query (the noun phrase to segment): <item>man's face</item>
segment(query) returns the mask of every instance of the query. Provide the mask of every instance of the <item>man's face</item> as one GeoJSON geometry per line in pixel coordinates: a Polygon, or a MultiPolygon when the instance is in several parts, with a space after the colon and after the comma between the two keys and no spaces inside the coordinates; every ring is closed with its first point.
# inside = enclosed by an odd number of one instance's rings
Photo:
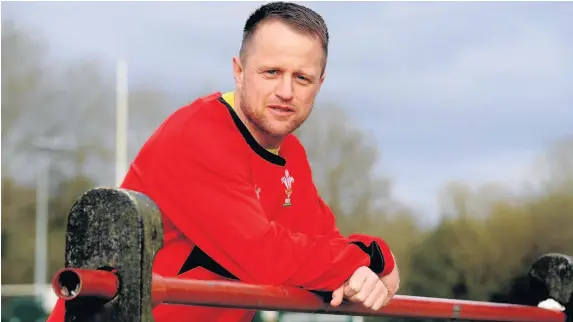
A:
{"type": "Polygon", "coordinates": [[[247,53],[242,64],[238,58],[234,58],[234,71],[237,89],[237,98],[242,112],[250,123],[265,135],[275,139],[283,138],[298,128],[310,115],[316,96],[319,91],[324,78],[322,74],[324,53],[320,40],[311,38],[292,29],[286,24],[279,22],[267,22],[259,26],[247,48],[247,53]]]}

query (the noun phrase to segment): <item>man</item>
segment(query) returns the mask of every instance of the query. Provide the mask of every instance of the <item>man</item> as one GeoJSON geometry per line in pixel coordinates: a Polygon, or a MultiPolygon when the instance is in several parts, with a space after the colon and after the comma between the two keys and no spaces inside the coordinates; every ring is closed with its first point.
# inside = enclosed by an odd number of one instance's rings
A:
{"type": "MultiPolygon", "coordinates": [[[[315,99],[325,78],[329,35],[323,19],[313,11],[297,4],[277,2],[263,5],[247,19],[239,57],[233,58],[233,71],[236,87],[234,92],[211,94],[177,110],[160,126],[143,147],[131,166],[121,187],[142,192],[154,200],[163,213],[164,227],[164,245],[154,261],[154,272],[166,276],[207,280],[239,280],[246,283],[296,286],[311,290],[332,292],[331,306],[339,306],[344,298],[375,310],[387,304],[398,288],[399,281],[394,259],[387,245],[379,238],[362,235],[342,236],[336,228],[333,214],[316,191],[304,148],[292,134],[310,115],[315,99]]],[[[157,322],[197,321],[251,321],[254,315],[253,310],[161,305],[153,310],[157,322]]],[[[61,321],[63,311],[61,302],[50,321],[61,321]]]]}

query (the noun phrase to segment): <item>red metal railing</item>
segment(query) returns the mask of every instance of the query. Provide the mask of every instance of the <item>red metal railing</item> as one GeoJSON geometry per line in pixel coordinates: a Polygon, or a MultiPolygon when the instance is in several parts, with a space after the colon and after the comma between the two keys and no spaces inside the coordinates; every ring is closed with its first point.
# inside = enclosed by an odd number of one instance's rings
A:
{"type": "MultiPolygon", "coordinates": [[[[407,296],[395,296],[389,305],[376,312],[366,309],[360,305],[350,304],[334,308],[319,297],[300,288],[253,285],[236,282],[214,281],[204,281],[163,277],[154,273],[152,283],[152,298],[154,307],[162,303],[228,307],[262,310],[271,310],[316,313],[338,313],[363,316],[391,316],[411,318],[460,319],[479,321],[544,322],[565,322],[565,313],[528,306],[482,302],[407,296]]],[[[64,269],[57,273],[53,281],[53,288],[58,297],[67,300],[85,296],[92,296],[110,300],[117,294],[119,284],[117,276],[111,272],[98,270],[76,269],[64,269]]]]}

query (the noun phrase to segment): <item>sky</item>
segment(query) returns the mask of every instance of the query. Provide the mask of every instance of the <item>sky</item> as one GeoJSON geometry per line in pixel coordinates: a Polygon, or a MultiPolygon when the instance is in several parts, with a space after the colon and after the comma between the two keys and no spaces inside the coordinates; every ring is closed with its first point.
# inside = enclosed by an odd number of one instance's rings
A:
{"type": "MultiPolygon", "coordinates": [[[[438,207],[438,194],[446,182],[462,181],[477,185],[494,180],[515,188],[536,174],[531,170],[535,160],[557,140],[573,133],[573,2],[310,2],[305,4],[319,12],[327,22],[331,38],[327,77],[317,101],[336,103],[350,111],[354,123],[365,131],[380,148],[381,158],[378,170],[392,179],[395,196],[423,214],[435,217],[438,207]]],[[[238,52],[242,27],[247,17],[261,3],[251,2],[3,2],[2,16],[38,29],[49,42],[54,55],[64,58],[92,56],[105,60],[111,65],[119,58],[129,61],[130,83],[152,84],[177,95],[195,94],[207,85],[222,91],[232,89],[231,58],[238,52]]]]}

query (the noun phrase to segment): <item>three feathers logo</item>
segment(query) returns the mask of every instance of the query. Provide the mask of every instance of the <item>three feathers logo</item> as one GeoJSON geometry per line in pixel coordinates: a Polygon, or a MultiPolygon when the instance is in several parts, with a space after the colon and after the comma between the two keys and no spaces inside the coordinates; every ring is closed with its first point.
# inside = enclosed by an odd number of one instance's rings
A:
{"type": "MultiPolygon", "coordinates": [[[[283,207],[287,207],[292,205],[291,201],[292,189],[293,184],[295,180],[291,175],[290,177],[289,171],[285,169],[285,174],[281,179],[282,184],[285,186],[285,195],[286,193],[285,199],[283,205],[283,207]]],[[[260,200],[261,187],[257,185],[255,185],[255,192],[258,200],[259,199],[260,200]]]]}
{"type": "Polygon", "coordinates": [[[291,206],[292,185],[295,181],[293,177],[289,175],[289,171],[285,169],[285,175],[286,176],[282,177],[281,181],[285,187],[285,192],[286,196],[285,200],[283,204],[283,207],[291,206]]]}

